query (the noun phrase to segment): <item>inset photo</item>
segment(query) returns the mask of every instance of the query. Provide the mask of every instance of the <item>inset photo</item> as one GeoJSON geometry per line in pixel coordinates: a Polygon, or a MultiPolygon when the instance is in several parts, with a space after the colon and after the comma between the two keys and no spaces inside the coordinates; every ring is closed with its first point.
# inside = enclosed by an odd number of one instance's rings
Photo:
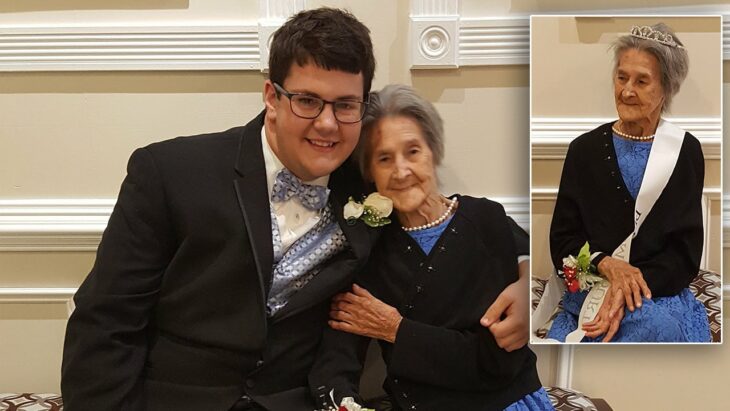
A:
{"type": "Polygon", "coordinates": [[[535,16],[531,17],[530,48],[531,225],[532,293],[531,343],[535,344],[601,342],[624,343],[720,343],[722,339],[722,17],[695,16],[535,16]]]}

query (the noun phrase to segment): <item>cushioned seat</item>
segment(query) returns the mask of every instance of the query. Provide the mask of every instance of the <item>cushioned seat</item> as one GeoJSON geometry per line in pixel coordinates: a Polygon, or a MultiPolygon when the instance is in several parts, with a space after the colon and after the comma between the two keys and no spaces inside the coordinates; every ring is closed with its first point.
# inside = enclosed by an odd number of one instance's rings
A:
{"type": "Polygon", "coordinates": [[[22,394],[4,393],[0,393],[0,411],[40,411],[47,410],[58,411],[63,410],[63,402],[60,395],[48,393],[44,394],[26,393],[22,394]]]}
{"type": "Polygon", "coordinates": [[[584,394],[578,391],[556,387],[545,387],[551,402],[557,411],[611,411],[612,409],[604,400],[598,399],[591,399],[584,394]]]}

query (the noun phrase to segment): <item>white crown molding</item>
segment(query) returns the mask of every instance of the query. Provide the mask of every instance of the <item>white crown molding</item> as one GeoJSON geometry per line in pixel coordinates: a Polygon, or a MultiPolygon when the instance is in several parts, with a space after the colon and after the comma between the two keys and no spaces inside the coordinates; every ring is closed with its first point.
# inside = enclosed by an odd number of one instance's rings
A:
{"type": "Polygon", "coordinates": [[[0,287],[0,304],[7,303],[40,303],[44,304],[49,303],[67,303],[73,296],[78,288],[53,288],[47,287],[25,288],[20,288],[0,287]]]}
{"type": "Polygon", "coordinates": [[[126,26],[5,26],[0,34],[0,71],[94,71],[117,70],[258,70],[260,66],[258,31],[256,26],[204,25],[193,26],[182,23],[174,26],[148,26],[144,25],[126,26]]]}
{"type": "Polygon", "coordinates": [[[20,199],[18,200],[0,200],[0,251],[95,251],[115,203],[115,199],[20,199]]]}
{"type": "MultiPolygon", "coordinates": [[[[173,25],[5,25],[0,35],[0,71],[94,71],[119,70],[267,70],[269,38],[288,16],[306,7],[306,0],[260,0],[260,16],[256,25],[244,23],[234,24],[180,22],[173,25]]],[[[412,68],[455,68],[464,66],[529,64],[529,15],[491,16],[461,16],[459,0],[411,0],[411,13],[410,20],[412,68]]],[[[662,8],[664,13],[709,14],[730,14],[728,8],[708,7],[701,8],[662,8]]],[[[576,12],[572,14],[648,14],[647,9],[576,12]]],[[[730,35],[723,34],[723,57],[730,60],[730,35]]],[[[730,33],[730,21],[723,21],[723,33],[730,33]]]]}
{"type": "Polygon", "coordinates": [[[505,210],[506,214],[514,219],[516,223],[526,231],[529,232],[530,228],[530,211],[529,198],[525,197],[499,197],[483,196],[485,197],[502,204],[505,210]]]}
{"type": "Polygon", "coordinates": [[[277,21],[282,23],[290,16],[305,9],[306,5],[306,0],[259,0],[259,11],[260,21],[277,21]]]}
{"type": "MultiPolygon", "coordinates": [[[[514,14],[502,16],[481,16],[463,15],[459,0],[411,0],[410,30],[411,34],[411,69],[456,68],[463,66],[512,65],[529,65],[530,29],[530,15],[514,14]],[[440,53],[437,58],[429,54],[440,53]]],[[[664,15],[723,15],[723,59],[730,59],[730,17],[730,7],[716,6],[663,7],[659,11],[664,15]]],[[[636,8],[548,13],[531,13],[537,15],[657,15],[657,9],[636,8]]]]}
{"type": "MultiPolygon", "coordinates": [[[[19,199],[17,200],[0,200],[0,251],[95,251],[98,245],[115,203],[116,199],[19,199]]],[[[493,201],[502,203],[506,212],[524,229],[529,230],[529,199],[525,197],[491,197],[493,201]]]]}
{"type": "MultiPolygon", "coordinates": [[[[595,128],[602,124],[615,120],[615,118],[561,117],[532,117],[531,122],[531,147],[533,159],[564,159],[569,143],[578,136],[595,128]]],[[[722,117],[692,118],[688,117],[684,118],[666,118],[681,128],[693,134],[701,143],[705,159],[720,159],[722,144],[722,117]]]]}
{"type": "Polygon", "coordinates": [[[458,46],[459,42],[458,11],[459,2],[455,0],[415,0],[411,2],[410,27],[410,36],[413,46],[411,53],[411,60],[412,68],[458,68],[458,46]]]}
{"type": "Polygon", "coordinates": [[[259,66],[262,71],[268,71],[269,52],[272,35],[286,20],[290,16],[304,9],[306,4],[305,0],[259,0],[260,12],[259,10],[260,17],[258,23],[259,66]]]}
{"type": "MultiPolygon", "coordinates": [[[[533,201],[552,201],[556,200],[558,192],[558,187],[533,187],[531,190],[531,197],[533,201]]],[[[730,200],[730,196],[723,196],[720,187],[705,187],[703,190],[703,195],[709,199],[715,201],[722,199],[725,205],[724,208],[728,207],[727,201],[730,200]]],[[[730,221],[725,220],[725,225],[730,228],[730,221]]],[[[725,213],[726,217],[727,213],[725,213]]]]}
{"type": "Polygon", "coordinates": [[[463,66],[524,64],[529,64],[529,18],[524,16],[516,17],[464,17],[459,14],[460,2],[456,0],[446,1],[412,0],[410,17],[411,65],[412,69],[456,68],[463,66]]]}
{"type": "Polygon", "coordinates": [[[459,15],[459,0],[416,0],[411,2],[411,11],[412,15],[421,16],[432,16],[455,15],[459,15]]]}
{"type": "Polygon", "coordinates": [[[172,24],[94,24],[4,25],[0,33],[0,71],[21,72],[38,71],[182,70],[267,70],[269,37],[289,16],[305,8],[305,0],[259,0],[259,22],[196,22],[182,21],[172,24]]]}
{"type": "Polygon", "coordinates": [[[459,46],[458,65],[463,66],[502,65],[522,65],[529,64],[529,51],[530,39],[529,18],[464,18],[459,21],[459,46]]]}

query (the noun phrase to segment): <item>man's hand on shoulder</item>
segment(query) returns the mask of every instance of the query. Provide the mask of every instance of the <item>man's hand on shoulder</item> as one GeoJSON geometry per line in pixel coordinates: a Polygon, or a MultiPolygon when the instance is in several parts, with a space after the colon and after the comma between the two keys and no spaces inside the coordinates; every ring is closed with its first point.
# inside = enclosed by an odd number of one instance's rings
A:
{"type": "Polygon", "coordinates": [[[528,343],[529,337],[529,305],[528,301],[529,279],[529,259],[519,263],[519,280],[511,284],[502,291],[495,301],[487,310],[481,320],[482,325],[489,328],[499,346],[509,352],[519,349],[528,343]],[[505,318],[501,319],[504,314],[505,318]]]}

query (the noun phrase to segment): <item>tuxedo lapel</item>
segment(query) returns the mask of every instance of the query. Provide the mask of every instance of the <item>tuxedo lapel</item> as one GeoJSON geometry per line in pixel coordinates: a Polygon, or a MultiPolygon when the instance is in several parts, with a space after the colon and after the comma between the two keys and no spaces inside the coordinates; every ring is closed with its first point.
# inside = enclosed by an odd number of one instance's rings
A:
{"type": "Polygon", "coordinates": [[[344,217],[344,207],[351,195],[356,201],[360,201],[363,194],[363,185],[359,175],[346,164],[332,174],[330,187],[332,191],[331,196],[331,200],[333,208],[333,212],[349,243],[357,259],[367,259],[370,251],[370,230],[362,221],[357,220],[352,224],[348,224],[344,217]]]}
{"type": "Polygon", "coordinates": [[[273,256],[270,205],[269,201],[265,167],[261,142],[261,130],[264,120],[264,113],[248,123],[243,132],[239,146],[239,154],[235,169],[239,175],[234,181],[235,189],[244,220],[257,269],[262,301],[265,305],[271,282],[273,256]]]}
{"type": "Polygon", "coordinates": [[[273,320],[279,321],[317,304],[338,292],[352,281],[357,270],[363,266],[367,259],[375,233],[360,220],[351,225],[346,222],[343,215],[343,208],[350,195],[359,201],[362,194],[362,182],[357,172],[347,163],[334,171],[330,177],[329,189],[331,189],[330,200],[333,212],[348,241],[350,249],[346,249],[323,264],[321,271],[300,290],[292,296],[286,305],[274,315],[273,320]]]}

